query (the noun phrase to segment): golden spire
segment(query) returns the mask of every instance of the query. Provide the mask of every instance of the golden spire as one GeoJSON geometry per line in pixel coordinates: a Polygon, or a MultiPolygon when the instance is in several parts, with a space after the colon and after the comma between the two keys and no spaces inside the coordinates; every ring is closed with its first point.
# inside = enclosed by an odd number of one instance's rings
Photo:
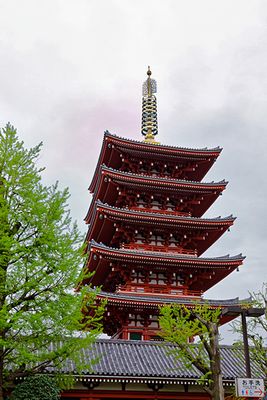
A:
{"type": "Polygon", "coordinates": [[[148,77],[143,84],[142,99],[142,127],[141,132],[145,137],[144,141],[155,144],[160,144],[156,142],[154,136],[158,134],[157,115],[157,100],[154,94],[157,92],[157,84],[155,80],[150,78],[152,73],[149,65],[147,73],[148,77]]]}
{"type": "Polygon", "coordinates": [[[147,73],[148,77],[147,82],[148,91],[148,95],[150,98],[152,94],[151,85],[151,79],[150,77],[152,73],[150,69],[150,66],[148,66],[148,70],[147,73]]]}

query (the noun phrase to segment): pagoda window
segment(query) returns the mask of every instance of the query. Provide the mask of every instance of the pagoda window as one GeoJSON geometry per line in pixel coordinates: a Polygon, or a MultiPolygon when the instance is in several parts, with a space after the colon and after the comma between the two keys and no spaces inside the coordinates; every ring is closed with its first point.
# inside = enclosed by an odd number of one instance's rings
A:
{"type": "Polygon", "coordinates": [[[143,284],[145,279],[145,278],[144,274],[140,271],[133,271],[131,277],[132,275],[132,283],[139,284],[143,284]]]}
{"type": "Polygon", "coordinates": [[[167,278],[164,274],[158,273],[151,273],[149,277],[149,283],[155,285],[166,285],[167,283],[167,278]]]}
{"type": "Polygon", "coordinates": [[[184,284],[184,280],[181,276],[177,275],[176,275],[174,276],[173,276],[171,281],[172,281],[171,285],[174,286],[183,286],[184,284]]]}
{"type": "Polygon", "coordinates": [[[130,314],[129,318],[129,322],[128,326],[135,327],[143,327],[144,323],[144,321],[141,315],[139,314],[136,315],[130,314]]]}
{"type": "Polygon", "coordinates": [[[135,243],[141,244],[142,242],[143,244],[144,237],[139,233],[138,232],[135,236],[135,243]]]}
{"type": "Polygon", "coordinates": [[[169,245],[170,247],[174,247],[178,245],[178,241],[173,237],[172,236],[169,240],[169,245]]]}
{"type": "Polygon", "coordinates": [[[159,324],[157,316],[153,315],[154,316],[150,316],[148,324],[149,328],[157,328],[157,329],[159,328],[159,324]]]}
{"type": "Polygon", "coordinates": [[[137,198],[136,203],[138,207],[143,207],[141,208],[145,207],[145,203],[143,199],[144,198],[139,198],[141,197],[137,198]]]}
{"type": "Polygon", "coordinates": [[[160,235],[151,235],[150,238],[150,243],[151,245],[162,246],[164,245],[164,240],[162,236],[160,235]]]}
{"type": "Polygon", "coordinates": [[[174,207],[174,205],[170,202],[169,202],[165,205],[167,206],[167,210],[169,210],[173,211],[174,207]]]}
{"type": "Polygon", "coordinates": [[[152,234],[150,242],[152,246],[153,245],[156,245],[156,237],[157,236],[153,235],[152,234]]]}
{"type": "Polygon", "coordinates": [[[160,204],[159,201],[153,200],[151,204],[151,208],[154,209],[159,209],[160,208],[160,204]]]}

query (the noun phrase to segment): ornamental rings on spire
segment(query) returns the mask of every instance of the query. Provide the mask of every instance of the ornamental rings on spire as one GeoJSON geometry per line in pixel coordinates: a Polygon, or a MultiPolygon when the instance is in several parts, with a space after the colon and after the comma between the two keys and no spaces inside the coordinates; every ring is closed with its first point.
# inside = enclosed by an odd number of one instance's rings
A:
{"type": "Polygon", "coordinates": [[[142,93],[143,97],[142,100],[142,127],[141,132],[145,137],[145,141],[154,142],[154,136],[158,133],[157,114],[157,100],[154,94],[157,92],[157,85],[156,80],[150,78],[151,71],[149,66],[147,72],[148,78],[143,84],[143,88],[142,93]]]}

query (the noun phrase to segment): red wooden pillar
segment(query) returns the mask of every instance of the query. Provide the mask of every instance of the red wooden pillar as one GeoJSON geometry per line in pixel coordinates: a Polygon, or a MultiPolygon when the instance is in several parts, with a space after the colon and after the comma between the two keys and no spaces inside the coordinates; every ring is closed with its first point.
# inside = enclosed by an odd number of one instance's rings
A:
{"type": "Polygon", "coordinates": [[[124,326],[122,333],[122,339],[127,340],[128,340],[128,329],[124,329],[126,328],[124,326]]]}

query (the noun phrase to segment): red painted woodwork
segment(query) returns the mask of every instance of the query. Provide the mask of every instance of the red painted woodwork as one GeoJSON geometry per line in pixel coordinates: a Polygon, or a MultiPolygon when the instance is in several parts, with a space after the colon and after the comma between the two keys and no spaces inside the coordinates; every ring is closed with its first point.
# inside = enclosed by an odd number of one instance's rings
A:
{"type": "Polygon", "coordinates": [[[131,140],[118,137],[107,132],[105,132],[101,151],[94,175],[89,190],[94,193],[97,180],[99,168],[103,164],[114,169],[123,170],[134,172],[141,172],[142,166],[145,173],[154,173],[148,169],[154,167],[160,173],[166,172],[173,175],[177,172],[181,179],[187,179],[193,181],[201,181],[216,160],[222,150],[221,148],[209,149],[188,149],[162,145],[158,146],[151,144],[131,140]]]}
{"type": "Polygon", "coordinates": [[[205,393],[185,393],[181,392],[172,393],[159,391],[161,392],[135,391],[120,391],[116,390],[108,391],[103,391],[97,390],[94,394],[94,391],[79,391],[66,391],[62,393],[61,398],[71,399],[88,400],[116,399],[126,400],[130,399],[134,399],[165,400],[175,400],[179,397],[179,400],[207,400],[211,398],[205,393]]]}
{"type": "Polygon", "coordinates": [[[185,249],[181,247],[174,247],[170,248],[169,246],[160,246],[148,244],[143,244],[131,243],[127,244],[123,243],[121,248],[130,249],[136,249],[153,252],[161,252],[176,253],[189,255],[193,256],[197,256],[197,250],[195,249],[196,250],[185,249]]]}
{"type": "Polygon", "coordinates": [[[118,287],[118,293],[122,292],[137,293],[156,294],[166,294],[174,296],[185,297],[200,298],[203,293],[202,291],[196,291],[190,290],[186,287],[175,287],[175,288],[169,285],[167,287],[162,285],[142,285],[126,284],[126,285],[118,287]]]}
{"type": "Polygon", "coordinates": [[[151,177],[144,174],[131,174],[101,166],[98,172],[98,178],[91,205],[85,219],[88,224],[91,221],[94,205],[97,200],[110,205],[124,208],[128,206],[135,206],[134,202],[129,204],[129,198],[137,198],[140,205],[150,208],[149,201],[154,199],[158,201],[160,206],[163,210],[168,209],[180,212],[189,213],[193,216],[200,217],[213,203],[226,187],[227,182],[223,181],[215,183],[213,182],[209,183],[195,182],[158,177],[151,177]]]}
{"type": "Polygon", "coordinates": [[[234,217],[208,219],[201,217],[224,190],[228,182],[203,183],[202,179],[219,155],[221,149],[199,150],[178,148],[139,142],[116,137],[106,132],[98,163],[90,188],[93,198],[85,220],[88,225],[88,232],[86,237],[88,257],[86,267],[95,274],[83,283],[101,286],[103,291],[98,297],[107,299],[107,311],[104,317],[104,331],[115,338],[153,340],[157,339],[159,306],[168,301],[200,300],[204,292],[229,274],[242,263],[244,257],[208,259],[198,257],[205,251],[227,231],[234,222],[234,217]]]}

